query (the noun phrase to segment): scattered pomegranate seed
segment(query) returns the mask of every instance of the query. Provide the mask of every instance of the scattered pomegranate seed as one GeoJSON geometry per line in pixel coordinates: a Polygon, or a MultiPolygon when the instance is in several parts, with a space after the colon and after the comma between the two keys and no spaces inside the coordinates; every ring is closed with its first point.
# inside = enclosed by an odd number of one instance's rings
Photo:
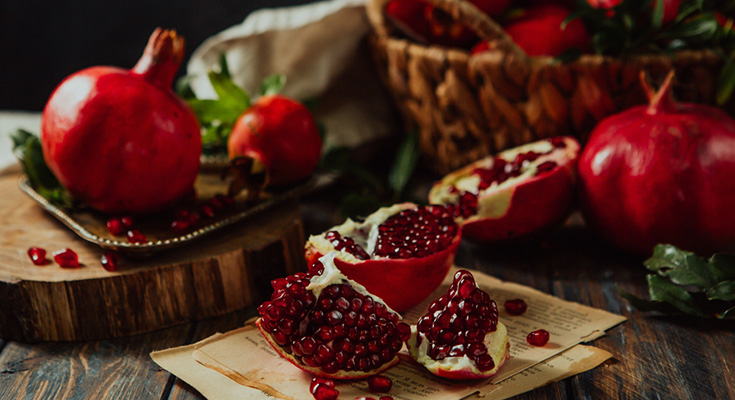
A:
{"type": "Polygon", "coordinates": [[[139,243],[143,243],[148,242],[146,238],[140,231],[136,230],[129,230],[127,233],[127,237],[129,242],[134,244],[139,243]]]}
{"type": "Polygon", "coordinates": [[[511,300],[507,300],[504,304],[505,311],[509,314],[514,315],[521,315],[525,313],[527,309],[527,303],[522,299],[513,299],[511,300]]]}
{"type": "Polygon", "coordinates": [[[390,378],[380,375],[373,375],[368,380],[369,390],[374,393],[388,393],[392,386],[392,381],[390,378]]]}
{"type": "Polygon", "coordinates": [[[112,217],[107,220],[106,225],[107,230],[113,235],[117,236],[123,233],[125,229],[125,226],[120,217],[112,217]]]}
{"type": "Polygon", "coordinates": [[[100,259],[102,265],[105,270],[112,272],[117,270],[118,256],[115,252],[111,251],[105,251],[100,259]]]}
{"type": "Polygon", "coordinates": [[[128,228],[132,227],[133,226],[135,221],[133,217],[129,215],[125,215],[127,216],[122,216],[120,219],[124,226],[128,228]]]}
{"type": "Polygon", "coordinates": [[[547,344],[549,340],[549,332],[543,329],[540,329],[529,333],[527,337],[527,342],[533,346],[541,347],[547,344]]]}
{"type": "Polygon", "coordinates": [[[339,391],[333,387],[334,383],[330,387],[328,383],[318,383],[314,384],[312,380],[311,391],[313,397],[317,400],[336,400],[339,395],[339,391]]]}
{"type": "Polygon", "coordinates": [[[171,223],[171,228],[173,232],[178,234],[182,233],[186,231],[190,228],[190,223],[186,220],[176,220],[171,223]]]}
{"type": "Polygon", "coordinates": [[[200,212],[207,217],[212,218],[216,215],[215,214],[213,207],[209,205],[203,205],[199,207],[200,212]]]}
{"type": "Polygon", "coordinates": [[[32,247],[27,250],[27,253],[31,260],[33,264],[39,266],[47,264],[49,262],[46,258],[46,250],[42,248],[36,247],[32,247]]]}
{"type": "Polygon", "coordinates": [[[394,400],[392,396],[381,396],[379,400],[394,400]]]}
{"type": "Polygon", "coordinates": [[[320,377],[313,377],[311,381],[310,387],[310,391],[313,394],[314,389],[317,384],[323,384],[330,387],[334,388],[335,384],[334,380],[328,378],[320,377]]]}
{"type": "Polygon", "coordinates": [[[358,397],[357,397],[353,400],[375,400],[375,398],[366,396],[360,396],[358,397]]]}
{"type": "Polygon", "coordinates": [[[58,264],[63,268],[78,268],[80,265],[78,260],[78,256],[72,249],[66,248],[67,249],[60,250],[53,253],[54,261],[58,264]]]}

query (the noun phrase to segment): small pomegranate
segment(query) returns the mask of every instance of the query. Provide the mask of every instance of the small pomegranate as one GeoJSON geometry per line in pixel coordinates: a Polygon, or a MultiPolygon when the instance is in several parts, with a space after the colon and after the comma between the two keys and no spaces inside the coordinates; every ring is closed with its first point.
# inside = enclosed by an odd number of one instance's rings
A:
{"type": "Polygon", "coordinates": [[[361,223],[350,220],[321,234],[311,236],[306,245],[306,258],[309,265],[323,255],[337,250],[336,265],[347,276],[365,286],[367,290],[383,299],[392,308],[400,312],[408,310],[427,298],[441,283],[452,264],[461,239],[461,232],[446,208],[442,206],[418,206],[412,203],[404,203],[378,209],[361,223]]]}
{"type": "Polygon", "coordinates": [[[254,175],[265,174],[265,185],[282,186],[296,183],[307,178],[312,174],[319,162],[321,154],[322,142],[316,122],[308,109],[297,101],[281,95],[268,95],[260,98],[237,119],[228,140],[228,151],[231,161],[244,157],[252,160],[252,163],[247,163],[248,171],[243,171],[245,175],[254,175]]]}
{"type": "Polygon", "coordinates": [[[42,248],[38,247],[32,247],[27,250],[27,253],[33,264],[39,266],[45,265],[49,263],[46,257],[46,250],[42,248]]]}
{"type": "Polygon", "coordinates": [[[269,343],[280,355],[296,366],[316,376],[338,379],[360,379],[380,373],[398,362],[397,354],[408,335],[408,325],[399,322],[400,316],[392,310],[379,298],[369,293],[362,285],[347,278],[334,264],[336,252],[331,252],[318,260],[308,273],[301,272],[291,276],[274,280],[272,284],[274,291],[271,299],[258,307],[259,318],[256,325],[269,343]]]}
{"type": "Polygon", "coordinates": [[[478,288],[471,273],[465,270],[460,270],[455,273],[453,281],[447,293],[432,303],[427,314],[420,318],[417,325],[411,327],[411,336],[407,343],[410,355],[435,375],[453,379],[467,379],[486,378],[495,374],[509,356],[510,346],[505,325],[498,321],[498,311],[496,303],[485,292],[478,288]]]}
{"type": "Polygon", "coordinates": [[[548,56],[555,57],[571,49],[578,49],[583,52],[590,52],[590,37],[585,26],[581,20],[577,19],[570,22],[562,29],[562,24],[571,13],[569,9],[556,4],[547,4],[541,6],[530,8],[520,15],[510,20],[504,28],[513,40],[530,56],[548,56]]]}
{"type": "Polygon", "coordinates": [[[437,204],[446,204],[462,227],[463,234],[470,239],[480,241],[496,241],[528,235],[562,222],[572,207],[574,195],[575,175],[575,164],[580,148],[577,141],[570,137],[555,137],[521,146],[475,162],[446,176],[432,187],[429,194],[429,202],[437,204]]]}
{"type": "Polygon", "coordinates": [[[53,173],[72,196],[103,212],[110,213],[130,212],[141,213],[156,211],[178,200],[190,192],[198,172],[201,147],[201,137],[196,117],[186,103],[172,92],[171,84],[184,54],[184,40],[173,31],[158,28],[152,35],[142,57],[132,70],[103,66],[88,68],[73,74],[60,83],[49,98],[42,115],[41,140],[45,161],[53,173]]]}
{"type": "Polygon", "coordinates": [[[656,93],[647,84],[643,72],[640,78],[650,98],[649,106],[637,106],[602,120],[592,132],[578,165],[580,180],[580,203],[586,222],[601,235],[622,249],[639,254],[649,254],[657,243],[668,243],[702,254],[735,249],[735,180],[731,175],[735,168],[735,120],[722,111],[705,105],[673,102],[670,92],[673,78],[673,71],[656,93]]]}
{"type": "Polygon", "coordinates": [[[548,342],[550,338],[549,332],[543,329],[539,329],[531,332],[528,334],[526,339],[529,344],[533,346],[540,347],[545,346],[548,342]]]}

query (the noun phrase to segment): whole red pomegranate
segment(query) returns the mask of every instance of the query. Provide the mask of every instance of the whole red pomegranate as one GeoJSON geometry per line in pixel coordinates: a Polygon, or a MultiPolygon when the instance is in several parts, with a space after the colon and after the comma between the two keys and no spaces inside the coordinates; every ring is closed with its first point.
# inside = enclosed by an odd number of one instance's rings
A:
{"type": "Polygon", "coordinates": [[[277,186],[292,184],[305,179],[311,175],[318,164],[321,156],[322,142],[317,125],[311,113],[302,103],[281,95],[268,95],[260,98],[240,116],[233,128],[228,141],[229,158],[247,157],[253,160],[252,169],[253,173],[266,172],[266,185],[277,186]]]}
{"type": "Polygon", "coordinates": [[[735,184],[735,120],[720,110],[704,105],[673,102],[670,93],[673,76],[673,71],[656,94],[646,83],[643,73],[641,79],[650,99],[650,105],[635,107],[602,120],[593,131],[579,161],[581,207],[588,224],[619,247],[632,252],[648,254],[657,243],[669,243],[702,254],[734,248],[735,242],[735,184]]]}
{"type": "Polygon", "coordinates": [[[401,312],[411,309],[425,299],[439,286],[451,267],[461,239],[461,232],[448,210],[442,206],[418,206],[412,203],[402,203],[387,207],[381,208],[361,222],[350,220],[321,234],[311,236],[306,245],[306,258],[309,265],[323,255],[333,251],[337,251],[336,266],[348,277],[363,285],[372,293],[382,298],[391,307],[401,312]]]}
{"type": "Polygon", "coordinates": [[[171,91],[171,84],[184,54],[184,39],[175,32],[158,28],[152,35],[142,57],[132,70],[103,66],[91,67],[73,74],[60,83],[49,98],[42,115],[41,140],[45,160],[51,170],[71,195],[94,208],[107,213],[145,213],[160,209],[189,194],[198,173],[201,148],[201,138],[197,119],[187,104],[171,91]]]}
{"type": "Polygon", "coordinates": [[[271,299],[258,307],[259,318],[255,324],[268,342],[280,355],[299,368],[317,376],[341,379],[358,379],[377,374],[394,365],[399,361],[397,354],[410,333],[409,325],[399,322],[400,316],[392,310],[379,298],[368,292],[365,287],[345,276],[334,264],[335,251],[320,258],[311,265],[308,273],[300,272],[294,275],[272,281],[274,292],[271,299]]]}
{"type": "Polygon", "coordinates": [[[541,6],[530,8],[517,17],[510,20],[505,27],[506,31],[516,43],[530,56],[550,56],[554,57],[575,48],[583,52],[588,52],[590,48],[590,36],[581,20],[577,19],[570,22],[562,30],[562,24],[569,15],[571,10],[556,4],[547,4],[541,6]]]}

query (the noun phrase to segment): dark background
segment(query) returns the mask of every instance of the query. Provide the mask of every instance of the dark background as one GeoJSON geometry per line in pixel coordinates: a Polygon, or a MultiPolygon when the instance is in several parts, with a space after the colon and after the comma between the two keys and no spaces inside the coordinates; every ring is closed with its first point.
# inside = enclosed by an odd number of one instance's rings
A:
{"type": "Polygon", "coordinates": [[[112,65],[130,69],[137,61],[155,27],[175,29],[186,39],[186,56],[178,75],[183,75],[189,56],[206,38],[243,21],[252,10],[308,3],[314,0],[138,0],[131,1],[110,0],[1,0],[0,5],[0,109],[41,111],[52,90],[65,77],[78,70],[95,65],[112,65]]]}

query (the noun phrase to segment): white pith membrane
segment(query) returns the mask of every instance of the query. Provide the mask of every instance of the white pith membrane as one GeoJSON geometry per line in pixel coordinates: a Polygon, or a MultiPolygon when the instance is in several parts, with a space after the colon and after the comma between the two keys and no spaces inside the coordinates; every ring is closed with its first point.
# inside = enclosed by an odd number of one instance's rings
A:
{"type": "MultiPolygon", "coordinates": [[[[417,208],[418,206],[412,203],[401,203],[388,207],[384,207],[379,209],[369,216],[362,222],[356,222],[348,218],[343,224],[333,227],[331,230],[338,232],[343,237],[350,237],[370,255],[372,259],[388,258],[373,255],[379,234],[378,227],[387,219],[403,210],[417,208]]],[[[331,242],[323,234],[311,235],[308,240],[321,254],[326,254],[330,252],[335,252],[340,260],[351,263],[364,262],[345,249],[336,250],[331,242]]]]}
{"type": "MultiPolygon", "coordinates": [[[[548,161],[553,161],[558,165],[553,168],[564,167],[575,155],[577,146],[568,140],[563,140],[567,147],[557,148],[548,140],[541,140],[504,151],[494,156],[487,157],[446,176],[438,183],[433,186],[429,194],[429,202],[433,204],[457,204],[461,193],[468,192],[477,195],[478,199],[477,211],[470,219],[476,216],[497,214],[496,206],[490,203],[493,196],[502,192],[510,192],[517,185],[534,177],[538,172],[537,166],[548,161]],[[510,163],[520,154],[531,151],[541,154],[535,161],[523,161],[522,166],[522,171],[520,175],[511,177],[500,183],[494,182],[483,190],[478,190],[482,178],[472,172],[478,168],[484,168],[491,169],[495,158],[500,158],[510,163]],[[457,188],[456,192],[451,192],[453,187],[457,188]]],[[[457,220],[462,220],[461,215],[457,220]]]]}
{"type": "Polygon", "coordinates": [[[440,370],[448,372],[454,372],[465,371],[477,377],[488,377],[496,374],[499,368],[503,365],[509,354],[509,343],[507,333],[507,329],[503,323],[498,321],[496,331],[488,332],[484,337],[483,342],[487,349],[487,354],[491,356],[494,363],[494,367],[487,371],[480,371],[473,362],[466,354],[459,357],[448,356],[441,360],[433,360],[428,354],[429,339],[422,333],[418,333],[416,324],[411,326],[411,336],[407,342],[407,346],[410,354],[416,361],[423,365],[435,375],[440,370]],[[417,339],[419,335],[422,337],[421,344],[417,346],[417,339]]]}
{"type": "MultiPolygon", "coordinates": [[[[356,292],[364,296],[373,298],[374,302],[383,304],[389,312],[398,315],[400,321],[402,319],[401,315],[392,309],[379,297],[368,292],[365,287],[358,283],[349,279],[338,269],[334,263],[334,259],[336,258],[338,253],[335,251],[331,251],[318,259],[324,267],[322,274],[313,276],[310,280],[310,284],[305,288],[313,293],[316,299],[318,300],[322,290],[331,285],[348,284],[356,292]]],[[[300,325],[299,332],[303,334],[305,331],[300,325]]],[[[308,316],[304,319],[308,324],[308,316]]]]}

